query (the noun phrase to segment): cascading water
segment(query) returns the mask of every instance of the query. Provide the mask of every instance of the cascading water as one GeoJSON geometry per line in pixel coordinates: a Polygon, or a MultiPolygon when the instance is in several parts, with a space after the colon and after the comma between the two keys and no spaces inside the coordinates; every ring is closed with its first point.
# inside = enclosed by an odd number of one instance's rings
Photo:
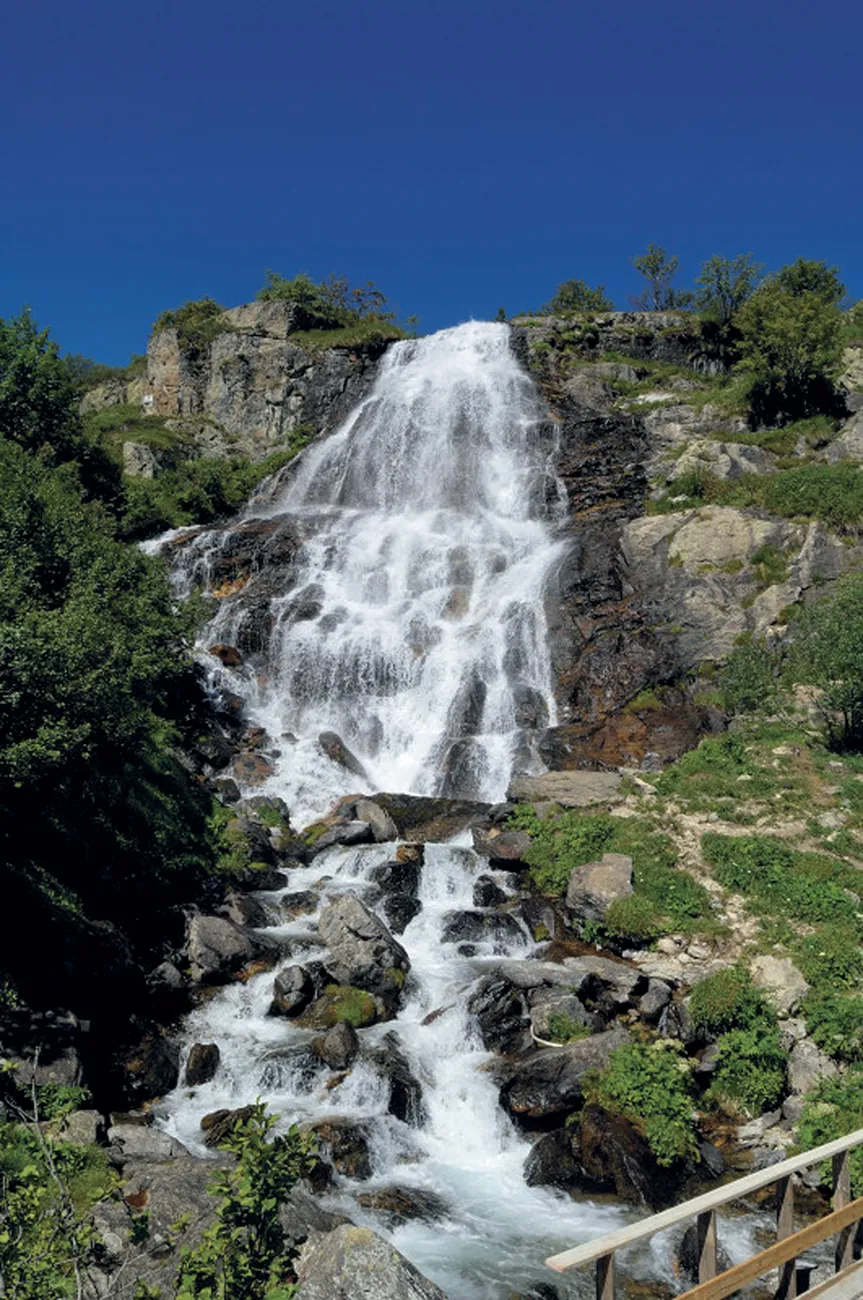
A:
{"type": "MultiPolygon", "coordinates": [[[[300,580],[273,598],[267,684],[233,673],[230,686],[245,696],[249,714],[283,745],[281,759],[264,792],[284,796],[296,826],[323,815],[336,798],[359,787],[500,800],[514,770],[537,770],[531,735],[555,719],[542,599],[546,576],[559,551],[551,527],[564,502],[552,466],[554,442],[531,382],[512,357],[506,326],[474,323],[391,348],[370,394],[338,432],[308,451],[274,498],[253,503],[246,515],[287,514],[298,522],[303,539],[295,565],[300,580]],[[363,766],[364,780],[328,758],[317,740],[323,731],[336,731],[363,766]]],[[[372,1222],[455,1300],[496,1300],[524,1291],[542,1275],[545,1255],[619,1224],[622,1211],[525,1185],[521,1169],[529,1147],[500,1108],[484,1051],[467,1010],[469,992],[502,944],[478,944],[470,959],[443,938],[445,913],[471,906],[479,862],[472,850],[453,844],[427,847],[419,888],[420,911],[400,937],[412,964],[399,1018],[362,1031],[364,1054],[340,1081],[307,1051],[311,1032],[269,1015],[272,972],[228,989],[195,1012],[188,1024],[189,1041],[217,1041],[222,1059],[215,1079],[191,1091],[180,1087],[166,1102],[164,1125],[195,1150],[204,1113],[262,1097],[289,1122],[345,1116],[367,1124],[372,1178],[359,1184],[343,1177],[331,1199],[357,1220],[372,1222]],[[424,1092],[424,1122],[416,1128],[386,1113],[386,1084],[373,1065],[373,1048],[392,1032],[424,1092]],[[357,1204],[355,1194],[393,1184],[436,1195],[440,1214],[394,1227],[357,1204]]],[[[290,874],[290,891],[318,889],[322,906],[341,892],[356,892],[373,908],[379,898],[369,874],[394,855],[392,845],[332,849],[290,874]]],[[[312,914],[273,930],[291,949],[287,964],[321,957],[312,914]]],[[[185,548],[177,580],[188,585],[205,571],[218,540],[205,532],[185,548]]],[[[228,601],[207,633],[209,641],[233,642],[240,617],[228,601]]],[[[534,946],[526,933],[505,945],[507,956],[528,957],[534,946]]]]}

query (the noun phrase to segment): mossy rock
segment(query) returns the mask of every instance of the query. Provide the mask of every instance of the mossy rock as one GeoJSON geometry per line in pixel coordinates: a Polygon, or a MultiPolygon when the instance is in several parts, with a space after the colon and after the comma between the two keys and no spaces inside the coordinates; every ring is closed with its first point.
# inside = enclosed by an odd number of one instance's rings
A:
{"type": "Polygon", "coordinates": [[[355,1028],[361,1028],[375,1023],[379,1014],[378,1004],[373,995],[364,990],[347,985],[327,985],[322,994],[295,1023],[305,1028],[327,1029],[341,1022],[347,1022],[355,1028]]]}

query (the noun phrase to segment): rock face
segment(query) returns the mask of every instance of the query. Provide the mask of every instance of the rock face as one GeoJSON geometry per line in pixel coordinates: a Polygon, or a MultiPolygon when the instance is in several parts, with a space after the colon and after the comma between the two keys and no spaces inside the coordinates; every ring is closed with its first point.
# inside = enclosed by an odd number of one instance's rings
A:
{"type": "Polygon", "coordinates": [[[610,905],[614,902],[633,895],[633,859],[623,854],[605,853],[600,861],[585,864],[573,870],[569,880],[566,896],[566,906],[576,922],[593,921],[603,922],[610,905]]]}
{"type": "Polygon", "coordinates": [[[312,1234],[295,1264],[300,1285],[297,1294],[297,1300],[446,1300],[444,1293],[415,1269],[396,1249],[367,1228],[343,1226],[325,1234],[312,1234]]]}
{"type": "Polygon", "coordinates": [[[387,1000],[397,1001],[410,965],[407,953],[392,936],[382,922],[355,897],[347,894],[338,898],[321,912],[319,923],[319,936],[328,949],[324,964],[337,983],[361,988],[387,1000]]]}
{"type": "Polygon", "coordinates": [[[184,349],[173,328],[154,334],[148,347],[142,411],[165,419],[182,421],[204,455],[241,454],[258,460],[286,443],[293,432],[307,425],[317,430],[334,428],[367,392],[386,343],[378,342],[317,352],[306,351],[291,336],[308,327],[291,304],[280,302],[252,302],[224,312],[223,329],[203,351],[184,349]]]}
{"type": "Polygon", "coordinates": [[[546,1123],[555,1117],[567,1114],[583,1100],[583,1080],[588,1073],[602,1069],[607,1063],[612,1052],[627,1041],[628,1035],[623,1029],[613,1029],[576,1042],[561,1048],[541,1049],[530,1052],[518,1063],[502,1091],[501,1099],[508,1112],[528,1126],[539,1121],[546,1123]]]}

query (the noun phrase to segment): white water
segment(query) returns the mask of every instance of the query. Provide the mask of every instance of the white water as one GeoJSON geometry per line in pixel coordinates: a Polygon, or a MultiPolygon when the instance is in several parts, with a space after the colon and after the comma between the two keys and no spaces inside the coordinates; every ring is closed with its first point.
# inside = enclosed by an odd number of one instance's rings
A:
{"type": "MultiPolygon", "coordinates": [[[[546,577],[559,552],[552,529],[564,497],[552,469],[553,444],[532,384],[513,359],[505,326],[473,323],[389,350],[371,394],[334,435],[308,451],[287,485],[269,504],[253,503],[247,513],[290,513],[304,528],[300,581],[275,599],[278,616],[269,651],[267,685],[259,687],[250,673],[228,674],[230,688],[244,694],[254,720],[275,737],[292,736],[265,791],[285,797],[296,826],[322,815],[339,795],[364,788],[502,799],[513,770],[537,770],[535,728],[555,719],[542,599],[546,577]],[[370,779],[364,783],[324,756],[316,737],[324,730],[337,732],[362,763],[370,779]],[[533,712],[534,731],[517,715],[527,699],[533,712]]],[[[261,1097],[288,1122],[345,1116],[370,1122],[373,1179],[355,1185],[341,1178],[332,1202],[383,1232],[454,1300],[505,1300],[542,1278],[569,1296],[590,1280],[556,1280],[541,1264],[546,1255],[618,1226],[624,1211],[525,1185],[521,1169],[530,1146],[500,1109],[486,1054],[467,1011],[468,994],[494,955],[490,947],[468,960],[440,940],[444,912],[471,907],[474,880],[482,867],[471,849],[428,845],[419,891],[423,908],[401,937],[412,964],[403,1010],[395,1022],[361,1031],[364,1047],[393,1031],[422,1086],[427,1118],[422,1128],[411,1128],[386,1113],[387,1086],[362,1059],[335,1088],[327,1066],[310,1064],[302,1049],[312,1034],[268,1015],[273,973],[225,990],[190,1017],[187,1042],[218,1042],[222,1061],[215,1080],[191,1092],[181,1088],[166,1100],[165,1126],[195,1150],[203,1114],[261,1097]],[[394,1183],[434,1191],[449,1208],[435,1223],[416,1220],[393,1230],[355,1205],[353,1193],[394,1183]]],[[[394,855],[390,845],[331,850],[290,876],[289,892],[321,886],[322,901],[348,889],[375,903],[368,872],[394,855]]],[[[286,965],[318,956],[313,915],[282,927],[291,950],[286,965]]],[[[219,539],[206,533],[187,549],[178,579],[188,585],[219,539]]],[[[226,600],[206,640],[233,641],[237,616],[226,600]]],[[[636,1271],[667,1272],[667,1252],[633,1264],[636,1271]]],[[[528,957],[533,948],[527,933],[506,955],[528,957]]]]}

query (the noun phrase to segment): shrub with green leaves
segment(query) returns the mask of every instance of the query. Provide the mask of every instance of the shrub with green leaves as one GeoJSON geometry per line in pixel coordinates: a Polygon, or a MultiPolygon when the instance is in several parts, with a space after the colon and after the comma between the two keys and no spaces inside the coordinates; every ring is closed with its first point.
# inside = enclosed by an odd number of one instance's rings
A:
{"type": "Polygon", "coordinates": [[[313,1137],[302,1135],[295,1125],[286,1133],[271,1137],[278,1117],[267,1115],[265,1106],[259,1101],[248,1119],[234,1126],[221,1145],[238,1158],[234,1167],[216,1174],[209,1189],[218,1202],[215,1221],[206,1229],[198,1246],[183,1250],[178,1272],[176,1300],[288,1300],[293,1293],[295,1280],[279,1212],[293,1185],[313,1168],[317,1160],[313,1137]]]}
{"type": "Polygon", "coordinates": [[[725,836],[710,832],[702,838],[702,851],[717,880],[726,887],[746,895],[758,906],[769,908],[772,912],[810,923],[847,924],[852,918],[851,904],[844,888],[849,869],[824,855],[796,851],[777,838],[768,836],[725,836]]]}
{"type": "Polygon", "coordinates": [[[669,1044],[628,1043],[613,1051],[607,1067],[587,1080],[586,1095],[588,1100],[629,1119],[647,1140],[660,1166],[668,1166],[680,1159],[692,1158],[698,1152],[692,1117],[691,1080],[688,1065],[669,1044]]]}
{"type": "MultiPolygon", "coordinates": [[[[863,1127],[863,1067],[855,1066],[844,1075],[820,1080],[806,1098],[802,1115],[796,1127],[800,1151],[805,1151],[847,1135],[863,1127]]],[[[850,1160],[852,1196],[863,1196],[863,1148],[857,1148],[851,1153],[850,1160]]],[[[830,1161],[825,1161],[820,1170],[823,1184],[829,1186],[832,1175],[830,1161]]]]}
{"type": "Polygon", "coordinates": [[[786,1082],[786,1066],[787,1054],[783,1051],[777,1030],[761,1023],[749,1028],[730,1030],[718,1039],[718,1062],[707,1096],[721,1105],[723,1109],[753,1117],[776,1105],[782,1098],[786,1082]]]}
{"type": "Polygon", "coordinates": [[[775,702],[777,692],[774,657],[763,643],[743,645],[733,650],[720,673],[719,684],[724,706],[730,713],[737,714],[769,710],[775,702]]]}
{"type": "Polygon", "coordinates": [[[734,966],[706,977],[695,984],[689,998],[690,1010],[696,1027],[712,1037],[732,1030],[748,1029],[760,1026],[766,1029],[775,1025],[775,1013],[755,986],[748,971],[742,966],[734,966]]]}
{"type": "Polygon", "coordinates": [[[863,978],[863,952],[860,947],[860,930],[847,924],[821,928],[817,933],[800,938],[793,946],[795,958],[804,977],[815,988],[851,989],[858,986],[863,978]]]}
{"type": "Polygon", "coordinates": [[[863,1056],[863,996],[844,994],[829,988],[823,988],[812,993],[804,1002],[803,1011],[809,1034],[816,1044],[831,1057],[848,1062],[857,1060],[863,1056]]]}
{"type": "Polygon", "coordinates": [[[226,309],[210,297],[206,296],[200,300],[188,301],[177,309],[163,311],[156,320],[152,328],[153,335],[165,330],[175,329],[180,350],[191,359],[197,359],[220,334],[230,332],[233,328],[226,317],[226,309]]]}

